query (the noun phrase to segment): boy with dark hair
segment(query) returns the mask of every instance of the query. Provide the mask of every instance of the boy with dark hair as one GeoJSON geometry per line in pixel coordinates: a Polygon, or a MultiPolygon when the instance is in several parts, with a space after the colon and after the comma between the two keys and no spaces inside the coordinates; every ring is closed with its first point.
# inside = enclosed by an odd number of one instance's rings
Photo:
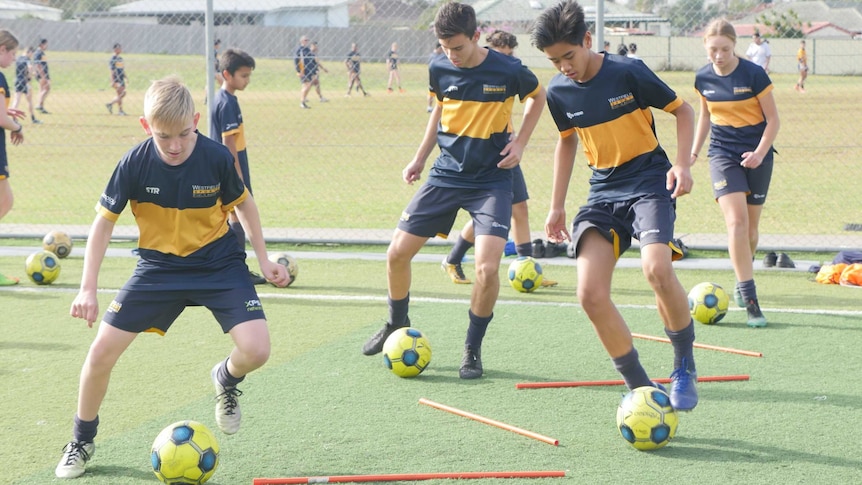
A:
{"type": "Polygon", "coordinates": [[[187,306],[206,306],[235,344],[228,358],[217,363],[210,373],[217,393],[215,417],[219,428],[228,435],[239,431],[241,416],[237,398],[242,394],[236,387],[248,373],[264,365],[270,354],[270,339],[264,312],[255,290],[248,278],[244,251],[240,251],[226,222],[228,213],[235,209],[248,232],[262,273],[277,286],[284,286],[289,278],[285,267],[268,260],[257,205],[235,170],[233,156],[222,145],[200,135],[196,128],[200,115],[196,113],[190,91],[175,77],[154,81],[145,95],[144,115],[139,122],[150,137],[129,151],[119,162],[100,200],[87,242],[81,288],[70,307],[70,314],[91,326],[99,315],[98,274],[116,222],[127,204],[131,204],[140,231],[139,244],[140,258],[134,273],[108,307],[82,369],[72,440],[66,445],[55,473],[58,478],[74,478],[82,475],[95,450],[94,440],[99,422],[99,409],[106,394],[111,372],[123,352],[142,331],[164,335],[187,306]]]}
{"type": "Polygon", "coordinates": [[[408,310],[412,260],[429,238],[450,232],[459,209],[467,210],[473,218],[476,240],[476,281],[472,293],[466,341],[459,374],[463,380],[482,377],[481,345],[499,293],[499,265],[508,235],[512,201],[512,170],[521,160],[524,149],[540,117],[546,95],[536,76],[517,59],[480,47],[475,12],[470,5],[446,2],[439,9],[433,26],[445,55],[432,60],[429,66],[430,91],[434,93],[437,101],[431,114],[421,143],[413,159],[402,171],[403,180],[410,185],[418,181],[436,142],[441,152],[429,172],[428,180],[419,190],[402,214],[387,252],[389,319],[386,325],[366,342],[362,349],[365,356],[379,353],[387,337],[398,328],[409,326],[408,310]],[[520,130],[513,136],[510,114],[516,95],[526,104],[520,130]]]}
{"type": "Polygon", "coordinates": [[[540,14],[531,31],[532,44],[545,53],[558,72],[548,85],[548,106],[560,133],[556,148],[551,207],[546,223],[547,236],[553,240],[571,239],[576,252],[578,271],[577,295],[600,340],[630,389],[653,385],[639,360],[629,328],[611,299],[611,280],[617,260],[631,244],[632,236],[639,239],[643,272],[655,293],[658,310],[674,349],[674,361],[670,394],[673,408],[684,411],[693,409],[697,405],[696,373],[693,355],[694,329],[685,292],[672,267],[672,258],[682,253],[674,244],[675,198],[690,192],[693,182],[690,170],[690,157],[693,135],[694,110],[641,62],[622,56],[591,51],[592,37],[586,26],[583,9],[575,0],[565,0],[540,14]],[[568,231],[565,202],[579,137],[584,144],[584,151],[592,171],[588,200],[573,219],[571,237],[568,231]],[[651,106],[675,115],[677,128],[677,161],[673,166],[656,138],[651,106]]]}
{"type": "Polygon", "coordinates": [[[345,63],[348,73],[348,88],[346,96],[351,96],[351,90],[355,87],[356,91],[362,91],[363,96],[369,96],[362,84],[361,77],[361,55],[358,50],[358,44],[354,42],[351,45],[351,49],[346,58],[345,63]]]}
{"type": "MultiPolygon", "coordinates": [[[[533,255],[533,247],[529,223],[529,215],[527,201],[529,197],[524,176],[520,164],[512,169],[513,185],[513,201],[511,225],[511,231],[516,253],[520,257],[533,255]]],[[[467,252],[474,244],[475,238],[472,221],[468,221],[462,229],[458,238],[447,256],[441,264],[443,270],[455,284],[472,284],[471,280],[466,277],[461,264],[467,252]]],[[[501,30],[496,30],[485,38],[489,48],[506,55],[513,56],[518,43],[515,35],[501,30]]],[[[557,286],[557,282],[546,277],[541,282],[542,287],[557,286]]]]}
{"type": "MultiPolygon", "coordinates": [[[[220,89],[214,94],[214,102],[210,105],[211,123],[209,138],[225,145],[233,155],[235,168],[250,193],[253,193],[251,182],[243,120],[236,93],[245,89],[250,82],[250,78],[255,67],[255,61],[252,56],[239,49],[228,49],[222,54],[219,64],[224,81],[220,89]]],[[[246,242],[246,234],[236,214],[231,212],[229,225],[236,236],[240,247],[245,252],[246,242]]],[[[249,277],[254,284],[266,284],[266,279],[250,270],[249,277]]]]}

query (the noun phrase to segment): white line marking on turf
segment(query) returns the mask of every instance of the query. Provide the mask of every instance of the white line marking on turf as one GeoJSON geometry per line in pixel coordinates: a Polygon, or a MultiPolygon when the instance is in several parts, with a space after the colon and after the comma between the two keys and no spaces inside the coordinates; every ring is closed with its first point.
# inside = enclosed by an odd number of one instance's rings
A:
{"type": "MultiPolygon", "coordinates": [[[[387,297],[367,295],[336,295],[314,294],[287,294],[282,292],[274,293],[259,292],[258,296],[264,299],[275,299],[321,301],[340,301],[377,302],[386,303],[387,297]]],[[[780,313],[843,316],[862,316],[862,310],[791,309],[767,308],[761,309],[768,313],[780,313]]],[[[497,305],[511,305],[566,308],[580,308],[580,304],[569,302],[557,302],[510,300],[501,299],[497,301],[497,305]]],[[[56,293],[78,293],[78,288],[38,287],[0,287],[0,292],[23,293],[49,292],[56,293]]],[[[454,304],[469,304],[470,299],[421,297],[411,296],[411,302],[454,304]]],[[[656,309],[656,305],[616,304],[616,308],[627,309],[656,309]]],[[[96,291],[105,294],[112,294],[117,293],[119,289],[111,289],[103,288],[96,291]]],[[[728,311],[745,311],[741,308],[731,307],[728,311]]]]}

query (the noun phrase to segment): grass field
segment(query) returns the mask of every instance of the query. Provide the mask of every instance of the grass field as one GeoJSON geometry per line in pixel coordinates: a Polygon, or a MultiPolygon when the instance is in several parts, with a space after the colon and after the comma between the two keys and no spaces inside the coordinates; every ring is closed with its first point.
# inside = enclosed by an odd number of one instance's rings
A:
{"type": "MultiPolygon", "coordinates": [[[[651,454],[633,450],[619,437],[613,422],[622,387],[515,390],[519,382],[618,379],[615,371],[574,298],[575,268],[547,259],[545,273],[562,281],[558,287],[522,295],[504,286],[483,350],[486,376],[478,381],[461,381],[457,375],[464,335],[469,287],[451,285],[435,264],[415,263],[411,319],[428,335],[435,352],[430,368],[415,380],[398,379],[386,370],[379,357],[362,357],[359,346],[385,319],[385,271],[382,261],[311,259],[295,248],[287,248],[301,261],[298,282],[289,289],[259,287],[272,332],[273,352],[270,361],[242,385],[243,428],[234,436],[218,435],[222,450],[220,467],[210,484],[222,485],[250,484],[253,477],[519,470],[567,470],[568,478],[541,480],[484,480],[477,483],[711,483],[857,483],[862,481],[862,448],[852,428],[862,412],[862,392],[852,378],[862,372],[859,289],[814,284],[806,273],[775,270],[758,272],[758,287],[771,325],[760,331],[745,327],[745,313],[734,308],[719,325],[696,327],[699,343],[763,352],[762,359],[699,349],[695,351],[700,375],[750,375],[750,382],[701,383],[698,409],[681,415],[677,438],[667,447],[651,454]],[[422,397],[558,439],[558,447],[417,404],[422,397]]],[[[23,286],[0,291],[4,315],[2,400],[8,405],[2,433],[4,482],[19,485],[53,483],[53,469],[70,434],[80,367],[95,331],[67,314],[80,278],[82,260],[74,256],[64,261],[60,280],[50,287],[23,286]]],[[[148,462],[149,445],[164,425],[183,419],[197,419],[215,430],[209,369],[230,350],[230,343],[205,309],[188,308],[165,338],[143,334],[118,362],[103,409],[96,456],[78,484],[155,484],[148,462]]],[[[633,332],[663,336],[651,292],[638,269],[618,269],[614,295],[633,332]]],[[[100,281],[102,309],[132,271],[133,257],[107,258],[100,281]]],[[[672,349],[664,343],[635,340],[645,366],[654,378],[670,374],[672,349]]],[[[681,271],[680,278],[687,288],[703,280],[731,285],[731,271],[681,271]]],[[[0,273],[21,267],[22,257],[0,257],[0,273]]]]}
{"type": "MultiPolygon", "coordinates": [[[[340,59],[322,61],[332,72],[322,76],[323,89],[330,102],[322,105],[311,95],[312,110],[298,109],[299,88],[290,59],[259,59],[250,87],[239,95],[246,125],[253,184],[266,227],[313,228],[321,235],[330,235],[340,228],[390,229],[416,188],[402,183],[400,173],[418,146],[426,121],[427,68],[409,63],[402,68],[407,93],[387,95],[385,91],[386,75],[382,64],[364,63],[363,79],[372,96],[344,98],[346,79],[340,59]]],[[[10,165],[16,198],[15,209],[1,222],[18,224],[39,223],[90,224],[92,208],[119,157],[145,136],[138,122],[144,91],[151,80],[175,72],[188,82],[203,111],[204,79],[201,58],[130,54],[125,57],[131,83],[126,103],[127,117],[109,116],[103,105],[113,96],[107,81],[107,55],[52,51],[53,88],[45,105],[53,114],[42,116],[45,125],[27,125],[25,145],[9,148],[10,165]]],[[[848,204],[840,181],[862,179],[862,144],[846,127],[855,122],[855,113],[847,108],[847,100],[862,98],[862,85],[857,78],[812,76],[808,94],[801,96],[790,89],[795,79],[789,75],[775,75],[775,94],[782,121],[773,185],[761,225],[762,233],[791,235],[840,234],[847,223],[859,222],[858,206],[848,204]]],[[[553,151],[557,134],[549,115],[544,115],[527,151],[523,166],[531,192],[531,227],[540,230],[548,209],[553,151]]],[[[722,233],[725,229],[709,187],[706,163],[698,163],[694,168],[696,191],[679,202],[677,227],[680,233],[722,233]]],[[[571,214],[585,199],[589,172],[580,153],[568,203],[571,214]]],[[[686,100],[696,105],[692,72],[659,73],[686,100]]],[[[675,151],[674,117],[657,111],[656,118],[660,139],[671,154],[675,151]]],[[[538,69],[537,74],[544,84],[553,74],[550,69],[538,69]]],[[[119,224],[132,224],[126,215],[119,224]]]]}

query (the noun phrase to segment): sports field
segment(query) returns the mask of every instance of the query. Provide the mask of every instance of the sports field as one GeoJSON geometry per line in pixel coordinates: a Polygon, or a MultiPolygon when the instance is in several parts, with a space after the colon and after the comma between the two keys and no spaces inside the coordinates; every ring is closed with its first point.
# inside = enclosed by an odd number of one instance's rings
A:
{"type": "MultiPolygon", "coordinates": [[[[415,188],[401,182],[401,170],[411,159],[421,138],[426,122],[427,67],[409,63],[402,68],[406,94],[386,94],[384,66],[374,63],[363,63],[363,80],[372,97],[344,97],[346,79],[341,58],[321,60],[331,73],[322,75],[323,93],[330,101],[320,104],[312,93],[310,110],[299,110],[299,84],[294,74],[292,59],[260,59],[249,87],[239,94],[248,142],[253,186],[265,227],[308,229],[310,236],[332,238],[340,228],[391,229],[415,188]]],[[[0,222],[0,234],[4,224],[90,224],[93,207],[119,157],[145,136],[138,122],[144,92],[151,80],[176,72],[189,84],[203,113],[204,78],[200,58],[133,54],[124,55],[130,82],[126,117],[110,116],[103,105],[114,95],[107,83],[107,55],[52,51],[52,89],[46,105],[53,114],[42,116],[44,125],[25,124],[25,145],[9,148],[11,179],[16,195],[15,209],[0,222]]],[[[775,92],[782,123],[776,146],[779,151],[772,186],[761,224],[761,233],[805,237],[842,234],[845,223],[860,223],[858,207],[849,203],[841,180],[862,180],[862,145],[849,129],[855,118],[846,101],[862,98],[862,84],[854,77],[812,76],[805,96],[792,91],[793,75],[774,75],[775,92]]],[[[530,190],[531,228],[540,231],[547,213],[554,146],[558,135],[549,114],[544,114],[534,134],[522,164],[530,190]]],[[[724,225],[710,188],[706,162],[694,166],[695,191],[678,203],[678,233],[724,233],[724,225]]],[[[589,173],[582,154],[578,155],[568,206],[571,214],[585,198],[589,173]]],[[[697,107],[692,72],[659,73],[684,98],[697,107]]],[[[672,157],[676,149],[674,117],[655,110],[658,136],[672,157]]],[[[537,75],[544,84],[552,77],[552,69],[537,69],[537,75]]],[[[829,246],[829,238],[813,238],[810,245],[829,246]]],[[[516,102],[516,121],[523,106],[516,102]]],[[[204,114],[200,127],[207,133],[204,114]]],[[[125,216],[119,224],[132,224],[125,216]]]]}
{"type": "MultiPolygon", "coordinates": [[[[859,289],[813,284],[805,272],[760,270],[756,277],[770,327],[758,331],[746,328],[744,312],[733,308],[719,325],[697,325],[698,343],[761,352],[760,358],[701,349],[694,351],[700,375],[750,375],[748,382],[701,383],[701,404],[692,412],[681,415],[676,439],[664,449],[646,454],[630,448],[615,431],[615,412],[624,388],[610,387],[517,390],[515,385],[524,382],[619,379],[574,297],[575,269],[567,258],[546,259],[545,272],[562,284],[525,295],[504,286],[484,348],[485,378],[463,382],[457,376],[463,342],[470,287],[452,285],[439,268],[433,247],[415,264],[411,319],[428,335],[434,352],[431,366],[415,380],[399,379],[383,367],[382,358],[362,356],[359,347],[386,317],[384,264],[379,251],[331,259],[295,247],[287,249],[300,260],[299,278],[292,288],[258,287],[272,329],[272,359],[242,385],[243,427],[235,436],[218,435],[222,450],[220,467],[210,484],[250,484],[254,477],[528,470],[567,470],[568,478],[544,479],[537,483],[746,483],[757,484],[862,482],[862,449],[852,429],[862,414],[862,392],[853,377],[862,371],[857,351],[862,343],[859,289]],[[418,404],[422,397],[560,440],[558,447],[418,404]]],[[[8,484],[50,484],[60,449],[70,437],[79,369],[95,331],[67,314],[81,274],[81,256],[66,258],[59,281],[48,288],[28,284],[2,291],[4,334],[0,342],[4,363],[3,400],[7,405],[0,461],[8,484]]],[[[117,365],[103,409],[96,454],[80,484],[155,484],[149,465],[149,445],[164,425],[191,418],[215,429],[210,368],[230,350],[230,341],[204,309],[188,309],[167,336],[142,335],[117,365]]],[[[651,292],[638,269],[619,269],[615,279],[615,296],[634,333],[663,336],[651,292]]],[[[126,248],[117,248],[124,255],[107,258],[100,281],[102,309],[130,273],[134,263],[126,248]]],[[[672,369],[670,345],[636,339],[644,365],[653,377],[666,377],[672,369]]],[[[731,271],[685,270],[679,276],[687,289],[702,280],[731,285],[731,271]]],[[[21,256],[3,256],[0,268],[4,272],[23,263],[21,256]]],[[[525,479],[483,480],[477,483],[535,483],[525,479]]]]}
{"type": "MultiPolygon", "coordinates": [[[[762,352],[760,358],[700,349],[694,353],[701,376],[749,374],[750,381],[700,384],[700,406],[681,416],[676,439],[665,449],[650,453],[634,451],[620,437],[613,422],[623,387],[517,390],[516,383],[619,378],[575,299],[576,269],[566,257],[546,261],[545,270],[560,286],[519,295],[504,284],[483,351],[485,378],[466,382],[457,377],[466,325],[470,287],[452,285],[438,267],[443,248],[428,247],[414,266],[411,319],[429,337],[434,353],[430,368],[415,380],[398,379],[383,367],[382,358],[362,356],[359,347],[386,319],[385,265],[380,247],[271,246],[269,250],[288,250],[301,261],[298,282],[289,289],[259,288],[271,327],[273,351],[270,361],[242,384],[243,427],[235,436],[220,435],[221,466],[209,484],[251,484],[252,478],[393,473],[533,470],[566,470],[567,478],[535,480],[483,480],[477,483],[752,483],[862,483],[862,445],[853,429],[862,416],[862,392],[855,379],[861,372],[862,310],[859,289],[815,284],[804,271],[764,270],[755,273],[768,328],[749,330],[743,311],[733,308],[719,325],[697,327],[698,343],[762,352]],[[422,397],[560,440],[557,447],[418,404],[422,397]]],[[[261,59],[248,91],[239,95],[247,128],[254,189],[266,227],[311,229],[313,234],[330,237],[342,228],[391,229],[415,189],[400,182],[400,172],[415,150],[425,124],[425,68],[419,64],[403,66],[406,93],[386,95],[383,66],[367,63],[362,74],[372,97],[343,98],[344,79],[335,59],[323,81],[328,103],[311,102],[312,110],[302,111],[291,60],[261,59]]],[[[177,71],[202,101],[204,88],[198,58],[124,55],[132,82],[125,117],[107,115],[107,56],[51,51],[53,85],[44,126],[26,125],[26,145],[9,149],[16,205],[3,224],[89,225],[96,200],[120,155],[145,136],[137,121],[147,81],[177,71]]],[[[65,261],[57,284],[41,288],[29,283],[0,290],[5,414],[0,461],[7,484],[23,485],[54,483],[53,471],[71,431],[80,367],[96,331],[67,315],[80,280],[83,260],[78,252],[65,261]]],[[[216,430],[210,369],[232,346],[205,309],[188,309],[167,336],[141,335],[118,363],[102,410],[96,455],[79,484],[155,484],[149,463],[149,446],[164,425],[193,418],[216,430]]],[[[844,180],[861,178],[859,141],[845,129],[854,116],[845,103],[862,95],[858,78],[812,77],[806,97],[794,94],[790,75],[773,76],[783,124],[774,183],[761,228],[764,233],[796,235],[839,234],[844,223],[860,222],[858,206],[835,189],[844,180]]],[[[614,297],[634,332],[663,337],[652,294],[638,268],[620,268],[614,278],[614,297]]],[[[531,224],[539,231],[546,214],[555,131],[549,116],[544,116],[523,164],[531,190],[531,224]]],[[[680,201],[678,227],[681,232],[723,233],[720,213],[709,192],[705,164],[695,165],[696,192],[680,201]]],[[[132,271],[131,244],[113,245],[120,255],[106,259],[100,281],[102,310],[132,271]]],[[[666,343],[636,340],[642,361],[652,377],[668,377],[673,353],[666,343]]],[[[705,280],[731,288],[734,276],[728,268],[681,270],[678,275],[687,289],[705,280]]],[[[588,171],[580,156],[568,204],[571,215],[584,198],[588,171]]],[[[691,72],[660,74],[688,100],[694,102],[691,72]]],[[[0,273],[23,276],[23,256],[0,252],[0,273]]],[[[655,113],[663,145],[674,150],[672,116],[655,113]]],[[[34,241],[0,241],[1,245],[37,245],[34,241]]],[[[806,258],[831,261],[831,253],[806,258]]],[[[544,83],[552,71],[538,70],[544,83]]],[[[119,224],[133,224],[127,212],[119,224]]]]}

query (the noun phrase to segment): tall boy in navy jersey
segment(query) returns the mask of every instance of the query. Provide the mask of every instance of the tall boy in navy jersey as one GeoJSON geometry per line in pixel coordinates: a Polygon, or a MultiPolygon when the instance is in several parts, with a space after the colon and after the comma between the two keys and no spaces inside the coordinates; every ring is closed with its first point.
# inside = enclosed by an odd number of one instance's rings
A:
{"type": "Polygon", "coordinates": [[[655,293],[658,310],[674,349],[674,366],[670,393],[672,405],[679,410],[692,410],[697,404],[696,375],[693,357],[694,329],[685,292],[672,267],[672,255],[679,250],[673,246],[675,212],[674,199],[691,191],[690,155],[693,132],[693,110],[639,60],[592,50],[592,37],[585,24],[583,9],[574,0],[566,0],[540,14],[531,32],[532,43],[545,54],[559,72],[548,85],[548,106],[560,133],[556,148],[551,207],[546,223],[546,232],[550,240],[571,239],[576,249],[578,272],[578,297],[600,340],[630,389],[653,384],[640,362],[628,327],[611,299],[611,281],[617,258],[630,247],[632,236],[640,241],[643,272],[655,293]],[[583,141],[585,154],[592,170],[588,200],[575,217],[570,238],[565,208],[566,197],[579,138],[583,141]],[[677,163],[673,166],[657,140],[650,106],[674,114],[677,122],[677,163]]]}
{"type": "Polygon", "coordinates": [[[737,37],[733,25],[724,19],[714,19],[704,31],[704,46],[711,62],[696,72],[695,88],[700,98],[700,110],[691,159],[693,165],[704,142],[710,136],[708,152],[710,173],[715,198],[722,211],[728,231],[728,248],[737,282],[734,292],[736,304],[747,309],[747,326],[755,328],[766,327],[767,321],[760,308],[753,272],[753,258],[759,239],[759,223],[770,185],[773,167],[773,143],[779,131],[780,121],[773,93],[773,86],[766,71],[752,62],[738,57],[734,52],[737,37]]]}
{"type": "Polygon", "coordinates": [[[257,205],[235,170],[233,157],[224,146],[200,135],[196,129],[199,118],[189,90],[174,77],[153,82],[146,94],[141,124],[150,138],[131,149],[119,162],[98,203],[96,218],[89,232],[80,291],[71,305],[70,314],[91,326],[100,313],[97,297],[98,273],[117,220],[127,204],[131,205],[139,230],[140,258],[134,273],[107,308],[82,369],[72,441],[67,444],[54,474],[61,478],[75,478],[85,472],[85,466],[95,451],[94,440],[99,422],[99,409],[105,396],[112,369],[123,352],[142,331],[164,335],[186,306],[206,306],[235,344],[228,358],[216,364],[211,373],[217,394],[216,421],[222,431],[231,435],[239,430],[241,416],[237,398],[242,394],[236,387],[248,373],[264,365],[270,354],[270,339],[264,312],[249,278],[245,258],[227,224],[228,213],[234,209],[245,226],[263,274],[276,285],[284,286],[289,278],[284,266],[268,261],[257,205]]]}
{"type": "MultiPolygon", "coordinates": [[[[224,80],[221,88],[214,94],[214,102],[210,105],[211,122],[209,137],[214,140],[225,145],[233,155],[235,168],[251,194],[253,193],[246,145],[245,132],[241,110],[235,92],[244,90],[250,82],[250,78],[255,67],[255,62],[252,56],[239,49],[227,49],[219,60],[219,65],[222,69],[221,75],[224,80]]],[[[230,226],[236,235],[239,246],[244,252],[246,245],[246,235],[242,225],[234,212],[230,214],[230,226]]],[[[266,279],[251,271],[248,276],[254,284],[266,284],[266,279]]]]}
{"type": "Polygon", "coordinates": [[[445,54],[433,60],[429,65],[430,91],[435,94],[437,102],[431,114],[421,143],[412,161],[403,169],[402,177],[409,185],[419,180],[427,159],[437,142],[441,152],[430,170],[427,183],[422,186],[404,211],[387,252],[389,319],[386,325],[368,340],[362,348],[365,356],[380,353],[386,338],[398,328],[409,326],[408,310],[412,259],[430,237],[449,234],[459,209],[467,210],[473,218],[475,235],[476,282],[472,293],[466,342],[459,374],[464,380],[482,377],[481,346],[499,291],[499,264],[508,235],[512,201],[512,169],[520,162],[525,147],[540,117],[545,101],[545,92],[534,74],[517,59],[479,46],[475,11],[468,4],[444,3],[435,18],[435,31],[445,54]],[[510,117],[515,95],[526,103],[520,131],[513,137],[510,117]]]}

